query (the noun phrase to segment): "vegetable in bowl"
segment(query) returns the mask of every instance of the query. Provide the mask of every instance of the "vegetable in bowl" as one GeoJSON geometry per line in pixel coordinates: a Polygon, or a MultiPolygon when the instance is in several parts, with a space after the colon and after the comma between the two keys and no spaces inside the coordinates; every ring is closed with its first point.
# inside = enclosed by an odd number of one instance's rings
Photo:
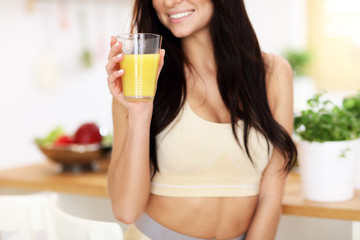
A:
{"type": "Polygon", "coordinates": [[[91,170],[97,170],[97,160],[109,159],[109,154],[112,148],[112,134],[109,133],[104,135],[107,131],[101,131],[99,127],[94,123],[84,123],[78,127],[75,133],[71,135],[66,133],[61,126],[59,126],[50,131],[46,136],[42,138],[39,137],[34,140],[39,149],[48,159],[61,165],[64,172],[75,172],[91,170]]]}

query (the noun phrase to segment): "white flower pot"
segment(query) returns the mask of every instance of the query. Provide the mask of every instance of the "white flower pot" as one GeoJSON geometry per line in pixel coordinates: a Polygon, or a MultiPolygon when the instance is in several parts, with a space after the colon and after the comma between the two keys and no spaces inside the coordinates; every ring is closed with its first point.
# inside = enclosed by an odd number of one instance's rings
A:
{"type": "Polygon", "coordinates": [[[354,179],[355,189],[360,190],[360,140],[359,138],[357,145],[357,147],[355,149],[356,153],[355,164],[354,170],[355,170],[354,176],[355,180],[354,179]]]}
{"type": "Polygon", "coordinates": [[[315,201],[328,202],[346,201],[354,197],[354,170],[357,146],[359,142],[358,140],[352,140],[350,141],[337,141],[320,143],[316,142],[310,142],[302,141],[298,142],[298,152],[300,164],[300,171],[304,197],[309,200],[315,201]]]}

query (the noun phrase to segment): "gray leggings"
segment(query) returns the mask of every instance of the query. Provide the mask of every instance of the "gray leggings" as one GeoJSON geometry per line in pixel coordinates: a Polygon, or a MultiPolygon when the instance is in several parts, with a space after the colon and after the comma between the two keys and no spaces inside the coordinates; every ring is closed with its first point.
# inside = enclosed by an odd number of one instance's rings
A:
{"type": "MultiPolygon", "coordinates": [[[[171,230],[165,227],[157,222],[145,213],[144,212],[143,216],[138,219],[135,224],[138,229],[145,235],[151,239],[156,240],[206,240],[208,239],[203,239],[191,237],[171,230]]],[[[244,234],[240,236],[229,240],[244,240],[245,238],[245,234],[244,234]]]]}

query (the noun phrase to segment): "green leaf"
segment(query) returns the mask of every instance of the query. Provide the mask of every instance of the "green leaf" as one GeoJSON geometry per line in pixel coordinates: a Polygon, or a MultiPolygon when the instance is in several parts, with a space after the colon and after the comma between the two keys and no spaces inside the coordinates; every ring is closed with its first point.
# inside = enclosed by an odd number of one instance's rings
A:
{"type": "Polygon", "coordinates": [[[113,142],[113,135],[110,133],[108,134],[104,136],[103,135],[102,141],[102,145],[107,146],[111,146],[113,142]]]}
{"type": "MultiPolygon", "coordinates": [[[[356,118],[355,114],[349,111],[343,106],[340,107],[335,105],[332,101],[323,99],[325,92],[321,92],[314,95],[315,96],[307,101],[308,109],[301,111],[301,115],[294,118],[294,125],[295,133],[304,140],[321,142],[328,141],[336,141],[349,140],[357,138],[360,136],[360,119],[356,118]]],[[[357,101],[354,105],[353,101],[351,104],[347,102],[347,106],[357,106],[357,101]]],[[[359,96],[359,107],[360,105],[360,94],[359,96]]],[[[360,115],[360,106],[358,114],[360,115]]]]}
{"type": "Polygon", "coordinates": [[[52,130],[43,138],[37,137],[35,140],[36,143],[40,145],[44,145],[51,144],[59,137],[64,134],[64,131],[62,127],[60,125],[52,130]]]}

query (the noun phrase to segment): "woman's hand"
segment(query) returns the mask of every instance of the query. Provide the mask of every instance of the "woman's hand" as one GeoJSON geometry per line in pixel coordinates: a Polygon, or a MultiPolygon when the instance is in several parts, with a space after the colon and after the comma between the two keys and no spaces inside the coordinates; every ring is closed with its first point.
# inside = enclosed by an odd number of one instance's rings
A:
{"type": "Polygon", "coordinates": [[[124,56],[122,52],[122,46],[121,42],[117,40],[113,35],[111,38],[110,46],[111,48],[109,55],[108,56],[108,62],[106,66],[106,70],[108,75],[107,79],[110,92],[116,100],[122,101],[123,99],[123,93],[121,83],[121,77],[124,73],[124,69],[120,69],[119,63],[124,59],[124,56]]]}
{"type": "MultiPolygon", "coordinates": [[[[152,102],[133,102],[125,101],[124,98],[121,80],[121,78],[124,74],[124,69],[120,69],[120,63],[124,60],[124,55],[122,52],[122,45],[120,41],[118,41],[116,37],[112,36],[110,44],[111,48],[110,52],[108,56],[108,62],[106,66],[106,70],[108,75],[107,79],[110,92],[114,98],[120,102],[124,106],[130,111],[135,105],[141,105],[139,103],[144,103],[142,105],[147,105],[151,104],[152,107],[152,102]]],[[[158,72],[158,77],[159,75],[164,63],[165,50],[161,48],[160,52],[160,56],[158,72]]]]}

